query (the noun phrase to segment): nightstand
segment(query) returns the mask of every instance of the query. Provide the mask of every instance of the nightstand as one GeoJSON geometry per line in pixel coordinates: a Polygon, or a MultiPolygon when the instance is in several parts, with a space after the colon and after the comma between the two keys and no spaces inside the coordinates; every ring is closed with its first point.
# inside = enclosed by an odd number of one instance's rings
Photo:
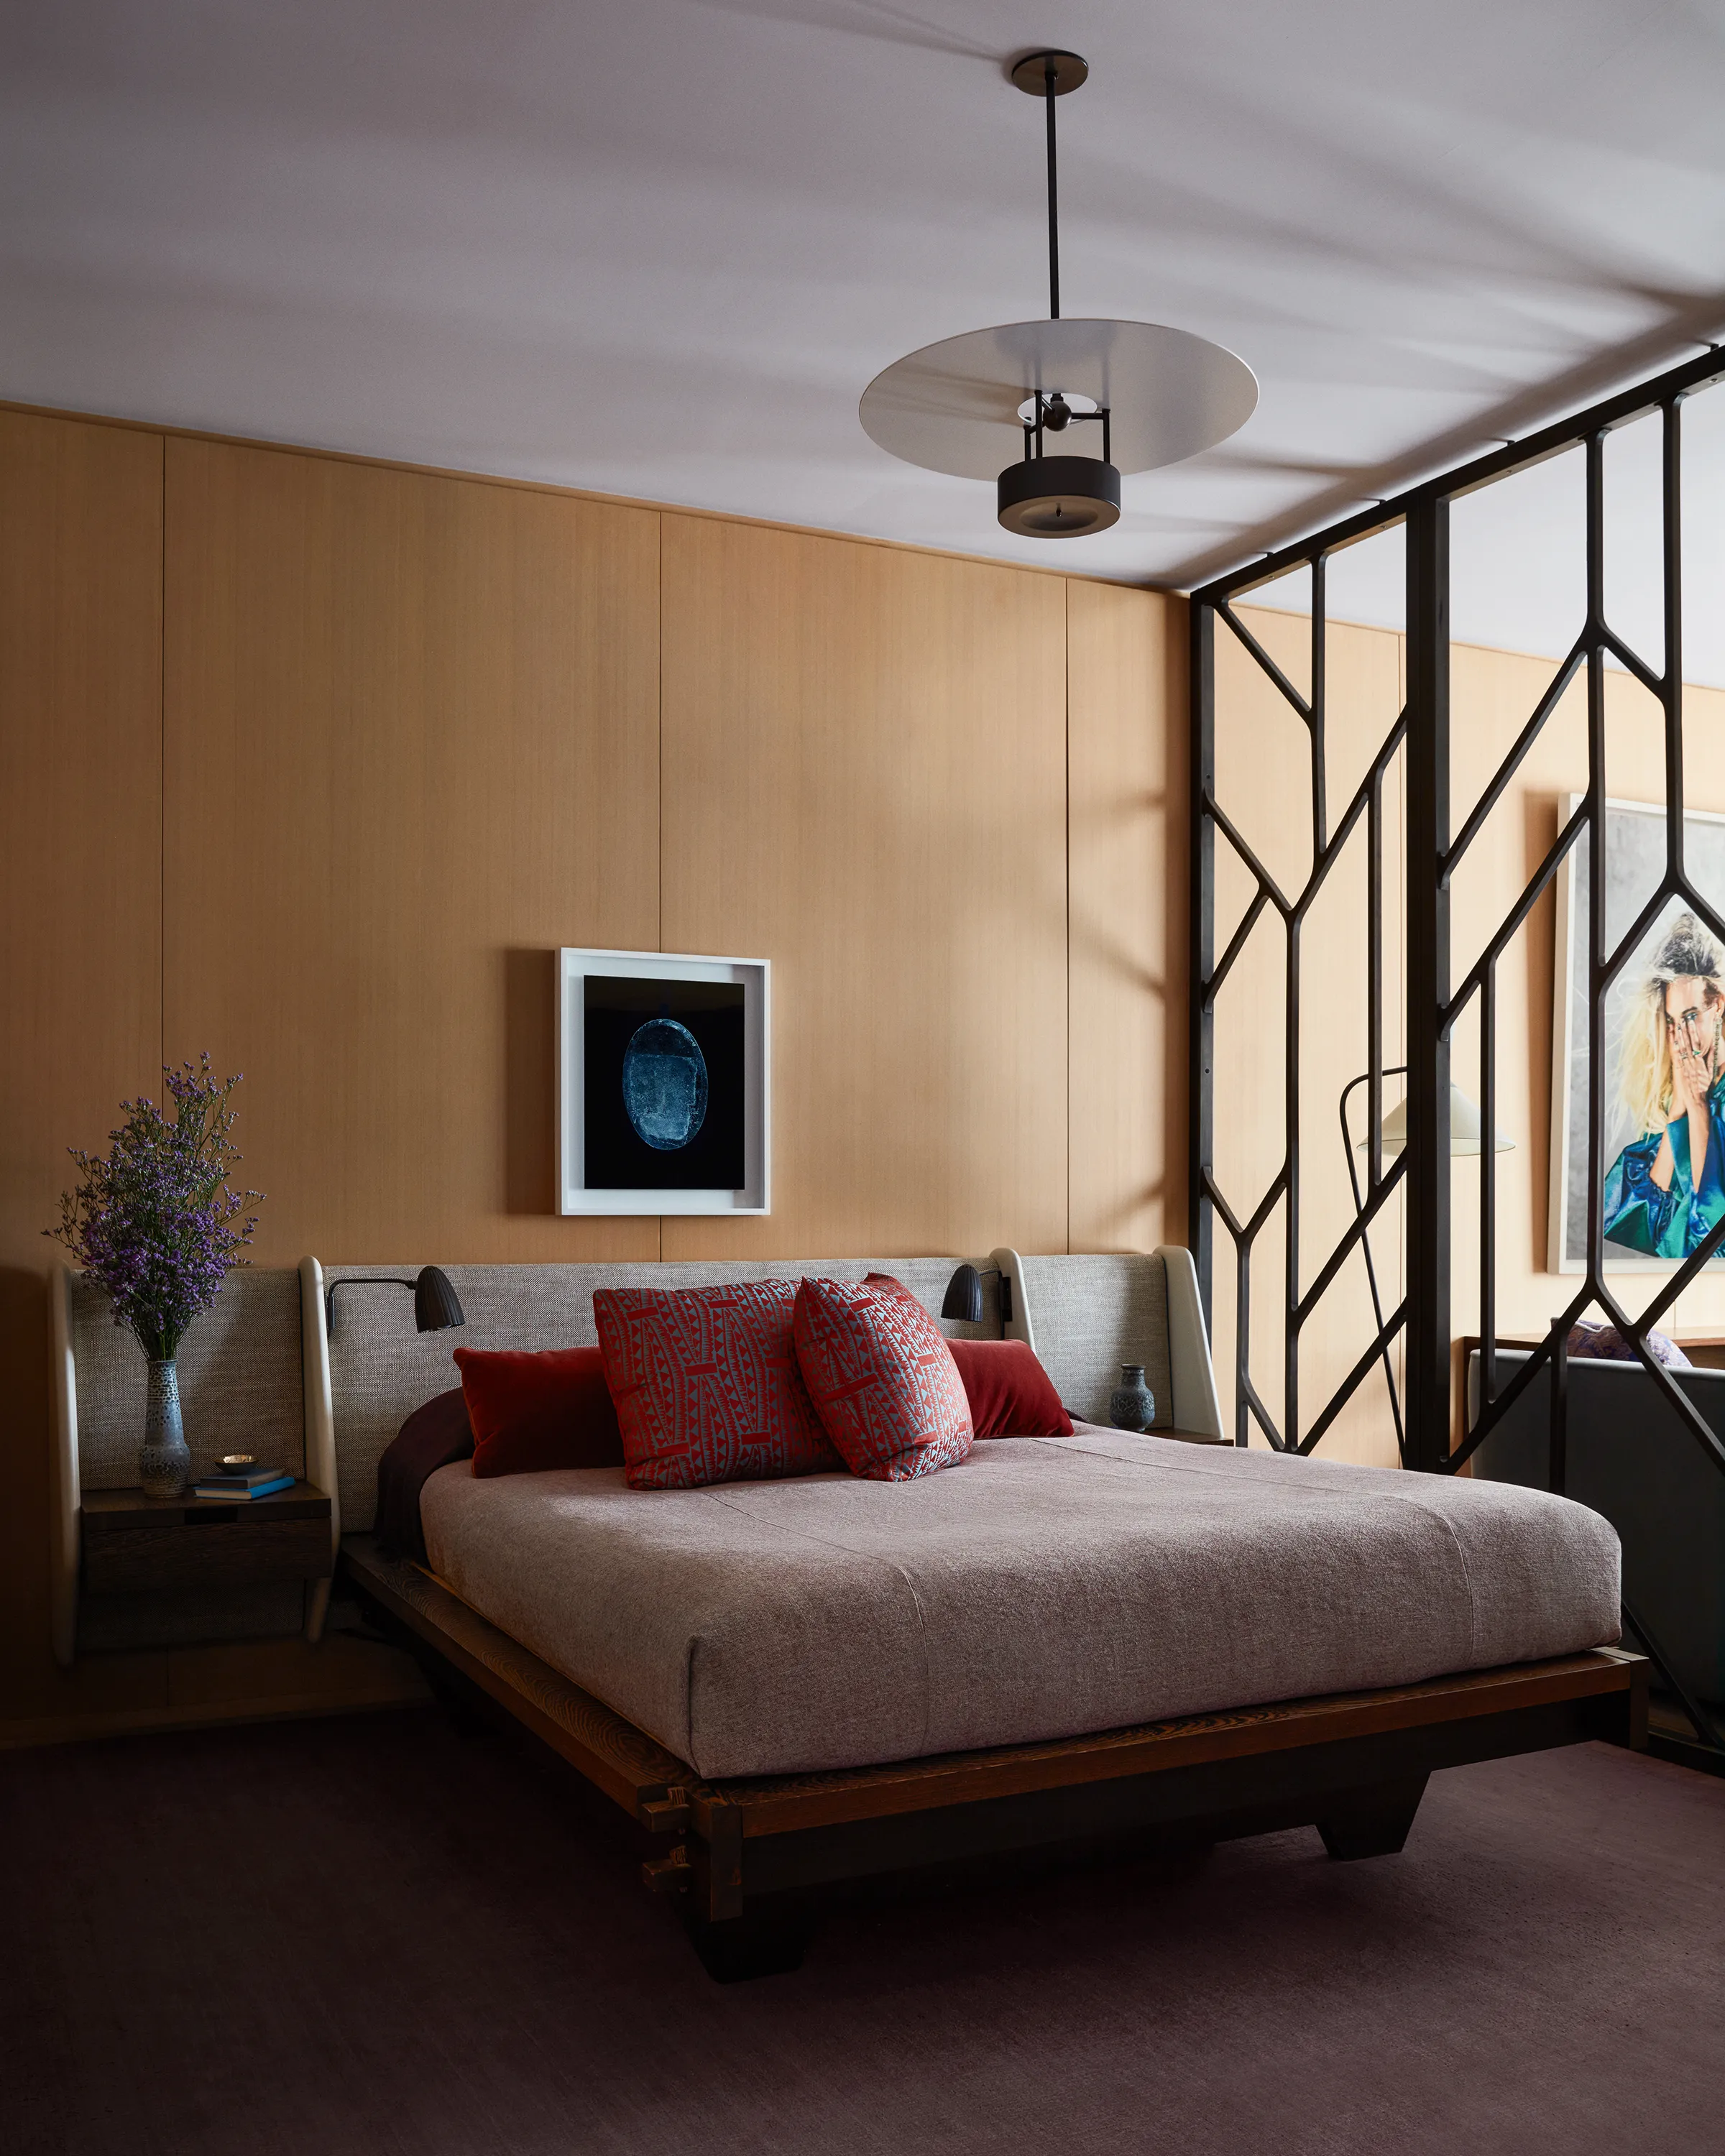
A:
{"type": "Polygon", "coordinates": [[[230,1504],[208,1500],[148,1497],[139,1489],[85,1491],[81,1498],[81,1568],[84,1590],[95,1595],[211,1587],[241,1587],[270,1581],[311,1581],[329,1577],[333,1570],[330,1497],[303,1480],[271,1496],[230,1504]]]}

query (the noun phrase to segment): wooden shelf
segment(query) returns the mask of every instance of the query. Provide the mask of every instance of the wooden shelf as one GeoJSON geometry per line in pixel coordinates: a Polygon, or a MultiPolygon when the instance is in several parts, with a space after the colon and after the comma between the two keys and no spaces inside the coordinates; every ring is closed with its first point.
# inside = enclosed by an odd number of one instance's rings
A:
{"type": "Polygon", "coordinates": [[[330,1497],[303,1480],[273,1496],[231,1503],[185,1496],[153,1499],[137,1488],[85,1491],[81,1499],[83,1585],[91,1594],[130,1593],[329,1577],[332,1569],[330,1497]]]}

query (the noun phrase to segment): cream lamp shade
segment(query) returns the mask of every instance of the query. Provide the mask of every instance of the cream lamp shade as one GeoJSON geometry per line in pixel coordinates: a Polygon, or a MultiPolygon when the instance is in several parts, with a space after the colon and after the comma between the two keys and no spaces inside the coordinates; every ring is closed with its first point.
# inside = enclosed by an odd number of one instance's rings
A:
{"type": "MultiPolygon", "coordinates": [[[[1477,1155],[1482,1151],[1481,1109],[1468,1095],[1452,1083],[1450,1089],[1450,1156],[1477,1155]]],[[[1380,1137],[1383,1152],[1390,1157],[1399,1153],[1406,1147],[1407,1107],[1405,1099],[1389,1111],[1381,1126],[1380,1137]]],[[[1500,1131],[1495,1132],[1495,1152],[1501,1152],[1514,1149],[1514,1142],[1500,1131]]],[[[1363,1152],[1368,1149],[1369,1141],[1363,1141],[1358,1149],[1363,1152]]]]}

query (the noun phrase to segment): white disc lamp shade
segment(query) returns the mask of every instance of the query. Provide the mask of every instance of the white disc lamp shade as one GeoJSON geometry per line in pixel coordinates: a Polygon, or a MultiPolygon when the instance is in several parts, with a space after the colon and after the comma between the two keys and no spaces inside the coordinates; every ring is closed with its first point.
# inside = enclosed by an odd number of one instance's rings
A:
{"type": "Polygon", "coordinates": [[[1083,59],[1067,51],[1027,54],[1008,71],[1016,87],[1046,101],[1050,317],[973,331],[926,346],[888,366],[870,382],[860,403],[860,421],[875,443],[903,461],[959,477],[996,480],[999,522],[1016,534],[1042,538],[1081,537],[1110,528],[1121,515],[1121,475],[1173,465],[1232,435],[1254,412],[1259,390],[1250,367],[1230,351],[1188,331],[1138,321],[1060,316],[1055,147],[1055,100],[1081,86],[1089,72],[1083,59]]]}
{"type": "Polygon", "coordinates": [[[963,477],[992,480],[1024,448],[1020,408],[1036,393],[1081,396],[1111,411],[1111,461],[1122,473],[1148,470],[1181,461],[1235,432],[1255,408],[1258,388],[1251,370],[1232,353],[1188,331],[1150,322],[1070,317],[1012,323],[964,333],[913,352],[882,371],[863,393],[859,416],[872,439],[906,462],[963,477]]]}
{"type": "MultiPolygon", "coordinates": [[[[1478,1155],[1482,1150],[1482,1123],[1480,1108],[1461,1089],[1452,1083],[1450,1089],[1450,1152],[1452,1157],[1478,1155]]],[[[1406,1147],[1407,1104],[1405,1099],[1388,1112],[1380,1128],[1381,1147],[1384,1156],[1395,1157],[1406,1147]]],[[[1514,1142],[1500,1131],[1495,1132],[1494,1152],[1502,1152],[1514,1149],[1514,1142]]],[[[1367,1151],[1369,1141],[1363,1142],[1358,1149],[1367,1151]]]]}

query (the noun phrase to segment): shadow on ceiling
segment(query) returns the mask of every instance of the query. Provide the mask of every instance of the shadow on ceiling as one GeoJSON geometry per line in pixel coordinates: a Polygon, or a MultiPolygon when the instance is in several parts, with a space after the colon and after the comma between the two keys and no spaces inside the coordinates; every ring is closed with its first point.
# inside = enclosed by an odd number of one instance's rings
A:
{"type": "Polygon", "coordinates": [[[1677,363],[1695,346],[1717,347],[1725,331],[1725,293],[1675,295],[1642,289],[1642,296],[1659,300],[1664,319],[1635,337],[1591,355],[1544,383],[1526,386],[1465,423],[1378,465],[1325,466],[1213,452],[1214,461],[1249,468],[1296,470],[1331,477],[1332,482],[1291,510],[1187,561],[1163,580],[1169,588],[1189,590],[1324,526],[1373,500],[1385,499],[1490,447],[1548,425],[1644,376],[1677,363]]]}

